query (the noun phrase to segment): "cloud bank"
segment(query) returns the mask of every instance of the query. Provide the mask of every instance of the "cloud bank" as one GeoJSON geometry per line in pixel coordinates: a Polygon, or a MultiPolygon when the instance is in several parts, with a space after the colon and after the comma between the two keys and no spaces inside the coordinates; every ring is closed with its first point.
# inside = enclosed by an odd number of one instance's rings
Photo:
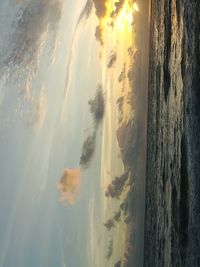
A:
{"type": "Polygon", "coordinates": [[[20,7],[13,22],[13,27],[12,32],[8,41],[8,45],[3,50],[3,52],[0,57],[0,71],[1,77],[3,77],[5,81],[10,81],[11,78],[19,82],[20,86],[25,85],[27,81],[31,81],[34,75],[38,68],[43,50],[46,44],[47,37],[51,34],[52,38],[51,43],[53,49],[54,46],[55,38],[59,20],[61,16],[62,4],[61,0],[34,0],[20,5],[20,7]]]}

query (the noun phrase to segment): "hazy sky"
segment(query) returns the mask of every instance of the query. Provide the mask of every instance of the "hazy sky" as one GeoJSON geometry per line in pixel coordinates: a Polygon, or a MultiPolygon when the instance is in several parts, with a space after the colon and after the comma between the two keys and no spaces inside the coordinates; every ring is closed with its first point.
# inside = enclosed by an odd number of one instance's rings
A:
{"type": "MultiPolygon", "coordinates": [[[[67,266],[71,267],[88,266],[89,242],[90,192],[96,192],[88,186],[95,187],[94,183],[89,183],[87,179],[83,179],[80,199],[73,207],[64,205],[58,202],[59,193],[56,187],[65,167],[73,168],[78,166],[82,143],[86,135],[85,129],[92,126],[87,101],[94,96],[98,82],[97,67],[91,69],[91,65],[97,65],[96,43],[94,36],[94,26],[86,22],[77,31],[75,40],[73,44],[76,54],[70,55],[72,41],[78,17],[85,3],[83,0],[49,1],[36,0],[32,1],[5,1],[0,1],[0,44],[1,50],[0,71],[1,75],[0,102],[0,165],[1,172],[0,179],[0,267],[22,267],[67,266]],[[70,87],[66,98],[65,93],[67,78],[67,68],[70,56],[73,56],[72,68],[74,77],[70,77],[70,87]],[[84,244],[88,239],[88,246],[84,244]]],[[[92,170],[81,175],[84,176],[91,176],[92,170]]]]}
{"type": "MultiPolygon", "coordinates": [[[[94,5],[92,9],[89,1],[81,0],[1,0],[0,5],[0,171],[0,267],[93,267],[112,266],[119,258],[121,227],[116,226],[116,249],[112,260],[108,263],[105,258],[110,237],[103,226],[107,215],[114,212],[118,202],[113,203],[105,198],[105,188],[111,181],[112,176],[119,175],[123,168],[117,155],[118,147],[116,139],[117,111],[116,101],[121,93],[121,84],[117,81],[125,62],[128,70],[132,64],[128,50],[132,43],[132,29],[133,23],[131,14],[137,11],[135,6],[130,8],[128,1],[119,1],[119,8],[115,10],[121,15],[113,14],[113,19],[117,18],[113,28],[104,5],[106,1],[93,0],[94,5]],[[95,153],[89,168],[81,168],[80,183],[73,194],[73,203],[59,202],[60,194],[58,187],[60,179],[67,173],[67,169],[75,169],[80,168],[80,158],[83,144],[87,137],[95,133],[96,139],[95,153]],[[106,112],[103,123],[96,130],[89,108],[88,101],[94,98],[99,83],[103,85],[103,93],[106,100],[105,104],[106,112]],[[106,67],[113,50],[117,51],[117,66],[110,69],[106,67]],[[101,47],[104,42],[108,44],[101,47]],[[120,2],[125,5],[120,7],[120,2]],[[107,175],[110,170],[112,175],[107,175]]],[[[115,1],[111,0],[108,9],[114,6],[115,1]]],[[[128,77],[124,86],[128,88],[128,77]]],[[[123,94],[128,93],[125,87],[123,94]]]]}

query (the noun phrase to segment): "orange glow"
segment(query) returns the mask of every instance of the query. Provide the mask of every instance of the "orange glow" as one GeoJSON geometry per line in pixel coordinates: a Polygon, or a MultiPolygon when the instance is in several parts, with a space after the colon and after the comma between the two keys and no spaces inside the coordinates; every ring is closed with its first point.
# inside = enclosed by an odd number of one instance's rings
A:
{"type": "Polygon", "coordinates": [[[129,3],[127,2],[126,1],[122,9],[117,18],[116,24],[119,31],[120,31],[124,32],[125,30],[132,31],[132,27],[134,16],[133,18],[135,8],[132,9],[129,3]]]}
{"type": "Polygon", "coordinates": [[[100,30],[101,40],[103,47],[108,41],[107,37],[108,38],[116,38],[116,36],[120,37],[120,39],[123,39],[123,42],[128,44],[128,46],[131,46],[134,42],[134,19],[137,12],[139,12],[139,7],[137,3],[129,0],[125,0],[122,6],[117,10],[116,3],[119,3],[115,0],[111,0],[106,2],[106,13],[104,17],[100,19],[99,24],[98,26],[100,30]]]}
{"type": "Polygon", "coordinates": [[[80,170],[78,169],[65,169],[61,178],[57,186],[57,187],[59,190],[61,195],[60,196],[59,200],[60,202],[64,202],[66,201],[70,204],[74,204],[76,200],[80,185],[80,170]]]}

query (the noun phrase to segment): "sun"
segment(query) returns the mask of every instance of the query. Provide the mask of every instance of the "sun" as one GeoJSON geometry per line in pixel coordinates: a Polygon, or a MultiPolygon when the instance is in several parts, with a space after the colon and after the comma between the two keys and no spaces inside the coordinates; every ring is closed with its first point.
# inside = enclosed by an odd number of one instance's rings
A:
{"type": "Polygon", "coordinates": [[[139,7],[137,3],[135,2],[133,5],[133,9],[135,12],[139,12],[139,7]]]}
{"type": "Polygon", "coordinates": [[[116,25],[119,31],[124,32],[125,30],[132,31],[132,27],[134,19],[134,14],[139,11],[139,8],[136,2],[132,5],[127,1],[124,4],[122,9],[117,18],[116,25]]]}

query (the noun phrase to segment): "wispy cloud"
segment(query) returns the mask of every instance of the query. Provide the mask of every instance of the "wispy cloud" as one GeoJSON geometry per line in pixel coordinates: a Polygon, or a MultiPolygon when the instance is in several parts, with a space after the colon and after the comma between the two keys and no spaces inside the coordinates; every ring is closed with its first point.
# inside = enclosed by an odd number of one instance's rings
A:
{"type": "Polygon", "coordinates": [[[27,92],[26,92],[29,105],[28,108],[27,117],[28,115],[27,121],[27,125],[30,127],[34,127],[32,128],[36,131],[42,128],[43,125],[45,120],[46,114],[46,105],[47,99],[45,91],[45,87],[44,84],[42,84],[38,96],[34,96],[29,93],[30,88],[29,87],[29,83],[27,83],[26,88],[25,86],[27,92]]]}
{"type": "Polygon", "coordinates": [[[61,15],[62,3],[60,0],[34,0],[36,1],[16,2],[21,5],[12,24],[12,33],[9,38],[8,43],[2,51],[0,58],[0,69],[1,79],[3,78],[5,82],[15,81],[16,86],[25,87],[29,81],[29,87],[38,68],[43,51],[48,37],[52,36],[52,48],[54,47],[55,37],[61,15]]]}
{"type": "Polygon", "coordinates": [[[76,50],[76,42],[78,37],[79,31],[79,29],[81,25],[81,23],[88,19],[91,13],[93,4],[91,0],[88,0],[85,5],[80,14],[76,24],[75,29],[70,47],[69,57],[68,60],[66,76],[65,89],[65,98],[66,98],[71,84],[72,78],[73,69],[74,61],[74,57],[76,50]]]}
{"type": "Polygon", "coordinates": [[[88,19],[91,13],[93,6],[93,4],[92,0],[87,0],[87,1],[83,9],[80,14],[77,22],[76,29],[77,29],[82,21],[84,21],[84,19],[88,19]]]}
{"type": "Polygon", "coordinates": [[[73,71],[75,60],[75,55],[77,50],[76,46],[78,38],[79,38],[80,28],[83,22],[88,19],[90,15],[92,10],[93,4],[92,0],[88,0],[80,13],[80,14],[77,21],[73,35],[70,46],[69,51],[67,65],[65,82],[64,97],[64,101],[61,109],[60,116],[62,121],[63,119],[65,106],[70,88],[72,83],[73,77],[73,71]]]}
{"type": "Polygon", "coordinates": [[[45,90],[44,86],[43,86],[40,93],[38,100],[36,104],[36,109],[34,121],[34,128],[36,129],[40,129],[43,125],[45,119],[46,111],[46,97],[45,90]]]}

